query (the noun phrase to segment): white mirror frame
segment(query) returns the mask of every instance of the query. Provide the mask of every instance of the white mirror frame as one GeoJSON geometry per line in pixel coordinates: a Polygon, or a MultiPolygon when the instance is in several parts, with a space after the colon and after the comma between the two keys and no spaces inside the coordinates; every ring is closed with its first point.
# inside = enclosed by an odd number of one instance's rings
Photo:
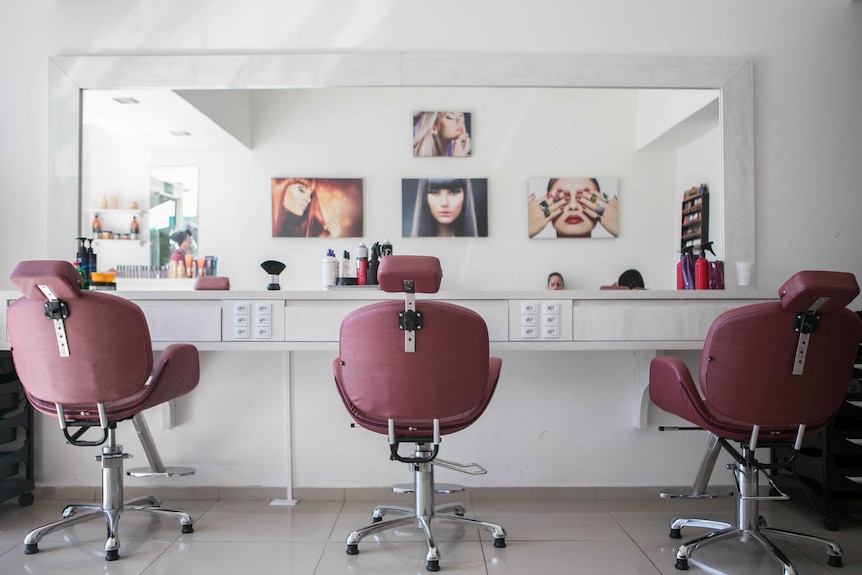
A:
{"type": "Polygon", "coordinates": [[[735,261],[754,262],[755,251],[753,115],[753,64],[751,59],[735,57],[680,57],[513,54],[465,54],[388,53],[375,54],[198,55],[178,56],[85,56],[52,58],[49,70],[49,100],[47,210],[47,257],[62,258],[68,256],[71,239],[80,235],[81,215],[81,156],[82,90],[136,88],[219,89],[362,87],[514,87],[719,89],[720,93],[720,114],[722,149],[721,189],[723,198],[717,220],[724,223],[724,252],[728,289],[735,289],[735,261]]]}

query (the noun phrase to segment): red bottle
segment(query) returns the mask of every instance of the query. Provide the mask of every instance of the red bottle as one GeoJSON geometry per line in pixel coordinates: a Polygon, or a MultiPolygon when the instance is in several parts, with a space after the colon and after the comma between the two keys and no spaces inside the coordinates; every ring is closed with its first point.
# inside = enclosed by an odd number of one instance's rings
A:
{"type": "Polygon", "coordinates": [[[712,242],[708,242],[700,246],[700,255],[695,264],[695,289],[699,290],[703,289],[704,290],[710,289],[710,283],[709,279],[710,275],[710,265],[705,254],[707,250],[715,255],[712,249],[712,242]]]}

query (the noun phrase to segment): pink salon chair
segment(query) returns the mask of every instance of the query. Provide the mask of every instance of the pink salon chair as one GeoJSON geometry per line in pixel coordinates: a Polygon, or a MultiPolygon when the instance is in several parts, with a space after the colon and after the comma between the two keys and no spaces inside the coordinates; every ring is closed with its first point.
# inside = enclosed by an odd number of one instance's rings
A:
{"type": "Polygon", "coordinates": [[[25,554],[37,553],[39,541],[48,534],[72,525],[104,517],[107,524],[107,538],[104,548],[107,561],[119,559],[118,523],[121,513],[134,512],[178,519],[183,533],[193,532],[193,520],[187,512],[164,509],[157,498],[148,495],[123,502],[123,460],[129,457],[116,442],[115,433],[118,422],[131,418],[152,467],[149,473],[138,471],[139,475],[171,476],[192,474],[194,470],[187,468],[165,468],[161,463],[142,414],[144,410],[182,396],[196,387],[199,377],[199,362],[196,347],[186,344],[172,344],[162,354],[155,368],[148,326],[143,313],[134,303],[108,293],[81,291],[81,277],[70,263],[63,261],[23,261],[15,268],[10,279],[24,296],[13,303],[7,312],[7,324],[15,367],[29,401],[36,410],[59,419],[60,427],[69,444],[88,447],[101,446],[102,503],[66,506],[62,519],[32,530],[25,538],[25,554]]]}
{"type": "Polygon", "coordinates": [[[441,485],[434,482],[434,465],[472,474],[484,474],[486,470],[477,464],[460,464],[437,458],[441,436],[462,430],[474,423],[485,410],[494,392],[501,369],[501,359],[489,356],[489,336],[484,319],[471,310],[441,301],[416,301],[415,293],[437,293],[442,277],[439,261],[435,257],[390,255],[382,258],[378,272],[379,287],[386,292],[405,292],[407,301],[396,300],[368,305],[349,314],[340,327],[340,356],[333,361],[333,369],[338,391],[352,417],[361,427],[388,436],[391,459],[410,464],[414,473],[414,484],[393,487],[393,491],[414,494],[415,507],[378,506],[373,512],[371,525],[351,532],[347,539],[347,554],[359,554],[358,543],[369,535],[406,525],[418,525],[423,530],[427,545],[427,571],[438,571],[440,557],[434,534],[434,524],[443,522],[484,529],[492,534],[495,547],[506,547],[505,532],[500,525],[463,517],[466,509],[459,503],[435,506],[434,493],[461,491],[463,487],[449,484],[441,485]],[[416,444],[411,455],[401,455],[398,450],[402,443],[416,444]],[[382,521],[386,514],[398,515],[393,519],[382,521]]]}
{"type": "Polygon", "coordinates": [[[670,523],[671,537],[680,539],[682,527],[704,527],[712,531],[682,544],[676,551],[676,569],[686,570],[693,552],[708,545],[733,538],[759,544],[782,565],[785,575],[798,573],[787,557],[767,536],[822,545],[826,550],[830,566],[842,566],[843,551],[836,543],[822,538],[768,527],[757,509],[760,500],[788,499],[770,480],[767,471],[776,467],[756,460],[755,449],[780,442],[793,443],[796,452],[802,447],[805,436],[829,425],[847,393],[862,329],[858,316],[845,308],[860,292],[853,274],[837,272],[803,271],[794,275],[779,288],[779,301],[744,306],[721,314],[714,321],[705,339],[697,387],[686,365],[677,358],[662,356],[651,361],[649,393],[655,405],[710,432],[710,442],[702,469],[715,463],[716,449],[724,448],[736,462],[731,465],[738,490],[735,524],[702,519],[679,518],[670,523]],[[761,471],[778,495],[759,496],[758,477],[761,471]],[[731,442],[740,444],[737,450],[731,442]]]}

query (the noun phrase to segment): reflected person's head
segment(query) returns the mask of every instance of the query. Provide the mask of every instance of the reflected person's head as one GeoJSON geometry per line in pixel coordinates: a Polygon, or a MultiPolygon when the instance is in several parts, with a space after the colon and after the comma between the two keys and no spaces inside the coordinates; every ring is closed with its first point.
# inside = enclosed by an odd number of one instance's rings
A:
{"type": "Polygon", "coordinates": [[[310,203],[315,189],[315,181],[311,179],[299,178],[289,178],[286,183],[282,206],[286,211],[295,215],[300,216],[304,214],[310,203]]]}
{"type": "Polygon", "coordinates": [[[559,272],[553,272],[548,276],[547,285],[547,289],[552,290],[561,290],[565,289],[565,284],[564,280],[562,276],[559,272]]]}
{"type": "Polygon", "coordinates": [[[585,194],[589,198],[601,198],[600,186],[595,178],[560,178],[549,180],[547,192],[547,197],[552,203],[564,199],[566,203],[561,214],[554,219],[552,223],[558,237],[589,237],[596,224],[595,220],[590,217],[584,212],[583,207],[577,200],[585,194]]]}
{"type": "Polygon", "coordinates": [[[617,285],[627,287],[634,290],[637,289],[645,289],[645,284],[641,273],[636,269],[630,269],[623,272],[618,279],[617,285]]]}

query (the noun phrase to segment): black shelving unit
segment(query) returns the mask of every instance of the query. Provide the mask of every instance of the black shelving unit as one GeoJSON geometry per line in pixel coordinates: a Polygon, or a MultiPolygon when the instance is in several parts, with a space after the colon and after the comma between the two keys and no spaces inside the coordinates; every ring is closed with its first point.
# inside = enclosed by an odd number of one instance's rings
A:
{"type": "Polygon", "coordinates": [[[709,219],[709,196],[707,184],[703,184],[698,187],[694,187],[684,193],[681,210],[682,220],[681,224],[680,249],[689,248],[696,248],[708,241],[709,219]]]}
{"type": "Polygon", "coordinates": [[[27,401],[13,365],[10,351],[0,351],[0,502],[17,496],[19,505],[30,506],[34,499],[32,492],[35,486],[33,468],[33,410],[27,401]]]}
{"type": "MultiPolygon", "coordinates": [[[[805,439],[801,450],[787,467],[776,470],[773,475],[776,485],[796,499],[810,502],[824,517],[824,526],[830,530],[840,529],[839,514],[862,514],[862,341],[860,343],[853,375],[845,400],[832,423],[819,433],[810,435],[805,439]]],[[[775,447],[773,451],[773,461],[779,463],[787,460],[793,451],[788,447],[775,447]]],[[[855,313],[862,318],[862,312],[855,313]]]]}

